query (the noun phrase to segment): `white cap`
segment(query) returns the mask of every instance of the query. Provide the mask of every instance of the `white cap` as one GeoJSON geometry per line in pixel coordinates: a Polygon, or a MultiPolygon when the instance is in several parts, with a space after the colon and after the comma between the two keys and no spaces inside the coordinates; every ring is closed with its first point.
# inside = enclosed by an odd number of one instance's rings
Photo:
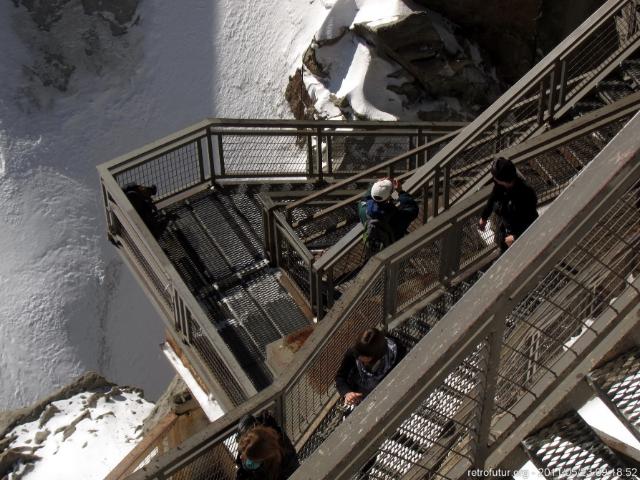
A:
{"type": "Polygon", "coordinates": [[[375,202],[381,202],[385,201],[389,199],[393,191],[393,182],[389,179],[384,179],[378,181],[374,183],[371,189],[371,196],[375,202]]]}

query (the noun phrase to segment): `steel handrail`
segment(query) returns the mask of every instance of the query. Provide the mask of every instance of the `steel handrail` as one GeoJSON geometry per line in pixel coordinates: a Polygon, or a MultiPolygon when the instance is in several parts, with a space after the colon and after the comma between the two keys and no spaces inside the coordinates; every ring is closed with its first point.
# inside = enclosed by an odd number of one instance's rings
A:
{"type": "Polygon", "coordinates": [[[432,147],[448,141],[457,136],[460,132],[459,130],[447,134],[434,140],[410,150],[402,154],[380,163],[373,167],[366,169],[359,173],[342,180],[335,182],[323,189],[312,193],[301,199],[291,203],[286,206],[286,210],[291,210],[324,196],[333,191],[351,184],[368,177],[382,169],[392,166],[401,161],[406,160],[427,150],[432,147]]]}
{"type": "MultiPolygon", "coordinates": [[[[524,162],[546,151],[553,150],[558,145],[582,136],[634,113],[640,108],[640,92],[636,92],[615,103],[584,115],[579,118],[524,142],[510,147],[499,153],[499,154],[511,159],[516,165],[524,162]]],[[[318,259],[314,263],[314,271],[317,278],[316,283],[319,289],[322,283],[322,275],[332,266],[349,254],[350,249],[355,248],[358,243],[353,239],[361,237],[364,228],[358,222],[342,239],[332,246],[318,259]]],[[[476,189],[469,189],[461,199],[471,196],[490,181],[490,177],[488,173],[478,179],[476,189]]],[[[317,309],[319,317],[323,312],[323,306],[318,304],[317,309]]],[[[358,201],[360,194],[348,200],[358,201]]],[[[316,294],[314,298],[321,299],[320,295],[316,294]]]]}

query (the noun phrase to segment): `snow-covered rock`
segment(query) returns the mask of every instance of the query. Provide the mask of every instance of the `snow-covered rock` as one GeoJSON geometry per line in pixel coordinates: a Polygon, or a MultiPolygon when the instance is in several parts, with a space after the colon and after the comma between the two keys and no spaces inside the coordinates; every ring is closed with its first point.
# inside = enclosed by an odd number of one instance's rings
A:
{"type": "Polygon", "coordinates": [[[27,480],[87,480],[104,478],[141,439],[143,422],[155,406],[143,399],[141,390],[129,387],[119,387],[92,373],[79,378],[71,384],[29,408],[4,415],[0,431],[4,440],[0,447],[0,477],[10,480],[22,479],[27,480]]]}
{"type": "Polygon", "coordinates": [[[497,80],[491,68],[485,64],[478,47],[459,35],[456,26],[439,15],[409,1],[391,0],[337,0],[304,56],[304,82],[318,116],[327,119],[360,118],[383,120],[426,120],[463,119],[473,117],[499,95],[497,80]]]}

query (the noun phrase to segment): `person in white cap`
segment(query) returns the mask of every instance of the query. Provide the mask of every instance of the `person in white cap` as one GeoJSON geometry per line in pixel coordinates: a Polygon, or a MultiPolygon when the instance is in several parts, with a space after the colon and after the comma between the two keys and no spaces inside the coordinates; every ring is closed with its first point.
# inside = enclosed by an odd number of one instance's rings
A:
{"type": "Polygon", "coordinates": [[[360,219],[365,228],[363,237],[370,254],[374,254],[406,235],[408,227],[418,215],[419,211],[418,205],[410,194],[402,190],[401,182],[391,178],[384,178],[374,183],[358,206],[360,219]]]}

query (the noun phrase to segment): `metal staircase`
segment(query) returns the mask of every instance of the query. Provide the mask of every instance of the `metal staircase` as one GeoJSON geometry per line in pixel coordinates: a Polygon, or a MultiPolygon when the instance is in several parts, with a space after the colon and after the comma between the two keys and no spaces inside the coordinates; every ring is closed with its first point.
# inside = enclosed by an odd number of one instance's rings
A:
{"type": "MultiPolygon", "coordinates": [[[[289,138],[291,168],[279,169],[279,175],[336,181],[335,186],[312,195],[275,188],[230,186],[274,168],[246,151],[265,130],[249,132],[247,127],[201,125],[163,144],[101,168],[109,231],[163,313],[190,363],[208,386],[235,409],[171,453],[131,467],[132,478],[231,478],[214,453],[233,448],[236,423],[244,413],[272,409],[306,461],[294,478],[459,478],[472,466],[498,465],[540,422],[543,397],[557,403],[572,389],[576,370],[584,377],[612,348],[612,341],[636,323],[628,314],[635,308],[637,285],[623,276],[635,268],[635,240],[630,235],[636,223],[632,184],[638,174],[624,153],[638,150],[630,132],[611,140],[638,109],[632,56],[639,40],[635,2],[610,1],[500,100],[454,139],[427,141],[417,127],[397,126],[396,135],[405,137],[409,151],[389,160],[377,157],[366,172],[340,181],[338,163],[350,174],[345,135],[354,143],[377,132],[338,132],[337,126],[291,125],[268,138],[289,138]],[[566,208],[551,206],[558,217],[538,225],[484,275],[479,276],[497,256],[491,229],[481,235],[475,227],[489,191],[485,188],[489,161],[498,152],[513,159],[545,203],[556,198],[585,166],[577,181],[586,193],[570,189],[566,208]],[[323,318],[285,373],[244,404],[242,400],[271,381],[269,370],[262,364],[265,341],[280,334],[252,281],[269,276],[267,291],[283,292],[256,247],[261,231],[253,222],[226,218],[230,198],[237,198],[252,218],[263,217],[266,258],[278,265],[323,318]],[[430,221],[374,258],[360,270],[359,233],[347,214],[359,184],[388,170],[408,177],[407,185],[422,199],[422,216],[430,221]],[[365,327],[383,325],[414,349],[406,359],[346,422],[338,424],[333,378],[343,351],[365,327]],[[159,204],[172,219],[156,246],[119,188],[130,181],[161,184],[159,204]],[[187,150],[195,161],[188,169],[166,168],[172,153],[187,150]],[[624,200],[615,211],[606,211],[601,199],[624,200]],[[231,144],[237,151],[226,168],[222,151],[231,144]],[[211,185],[226,186],[231,196],[205,190],[211,185]],[[608,239],[605,243],[587,233],[591,227],[608,239]],[[259,199],[263,212],[246,207],[259,199]],[[230,223],[219,238],[216,230],[223,222],[230,223]],[[614,242],[616,232],[624,232],[623,241],[614,242]],[[224,140],[243,136],[247,143],[224,140]],[[329,246],[324,255],[311,251],[329,246]],[[342,157],[331,166],[335,151],[342,157]],[[525,253],[516,261],[514,251],[525,253]]],[[[298,311],[287,318],[288,325],[306,322],[298,311]]],[[[378,126],[380,138],[389,138],[389,126],[378,126]]],[[[274,155],[282,154],[283,142],[277,139],[274,155]]]]}
{"type": "MultiPolygon", "coordinates": [[[[389,321],[389,328],[409,344],[426,334],[419,345],[430,340],[433,333],[457,298],[453,292],[443,293],[443,284],[430,272],[442,244],[459,237],[457,269],[446,281],[464,292],[475,279],[468,275],[492,260],[494,249],[489,237],[480,235],[475,228],[478,216],[489,191],[485,189],[453,206],[448,211],[372,260],[354,281],[354,287],[348,291],[317,329],[288,373],[258,395],[235,414],[228,415],[221,430],[219,423],[213,429],[191,439],[189,446],[154,462],[141,471],[139,477],[154,476],[153,472],[208,471],[205,466],[212,459],[196,453],[207,451],[225,438],[232,442],[237,421],[242,412],[270,408],[279,413],[282,422],[304,456],[314,451],[318,444],[329,435],[337,424],[334,406],[333,376],[345,344],[364,328],[389,321]]],[[[473,425],[478,411],[469,405],[480,405],[479,386],[486,377],[486,340],[483,345],[450,374],[451,379],[436,390],[430,402],[417,414],[413,411],[401,431],[390,434],[383,445],[397,458],[404,451],[409,459],[402,457],[401,464],[421,469],[412,463],[418,453],[430,456],[427,462],[429,469],[464,469],[456,459],[468,457],[478,430],[473,425]],[[412,433],[417,427],[424,437],[421,444],[412,433]],[[411,439],[411,448],[400,448],[398,443],[405,445],[411,439]]],[[[580,323],[569,323],[562,329],[548,332],[542,341],[528,330],[529,317],[546,320],[550,305],[557,305],[557,298],[573,298],[567,283],[581,293],[585,291],[584,283],[567,281],[580,262],[565,258],[541,291],[532,293],[514,313],[504,327],[513,343],[505,352],[505,366],[496,385],[498,419],[516,419],[508,406],[522,395],[530,395],[531,388],[525,385],[545,369],[536,365],[536,356],[522,360],[523,352],[541,350],[555,354],[564,342],[548,342],[559,335],[575,335],[580,323]],[[566,280],[558,281],[561,273],[566,280]]],[[[584,151],[594,153],[594,149],[576,147],[603,143],[626,122],[638,106],[632,101],[605,112],[595,112],[568,125],[559,132],[551,131],[516,148],[514,157],[521,168],[552,154],[566,159],[569,151],[583,152],[579,160],[573,159],[568,165],[589,163],[584,151]]],[[[374,463],[370,458],[360,464],[388,474],[392,465],[397,463],[377,454],[374,463]]],[[[541,198],[551,198],[559,193],[559,184],[539,182],[541,198]]],[[[602,299],[602,291],[591,294],[591,304],[602,299]]],[[[534,334],[545,330],[534,322],[534,334]]],[[[599,310],[591,306],[591,314],[599,310]]],[[[395,472],[407,472],[403,467],[395,472]]]]}
{"type": "Polygon", "coordinates": [[[640,145],[635,138],[640,119],[636,118],[621,132],[521,240],[517,247],[507,252],[431,330],[369,398],[310,456],[293,478],[348,478],[352,476],[382,478],[458,478],[470,468],[497,467],[566,396],[570,397],[577,383],[621,344],[636,323],[639,297],[635,278],[640,268],[637,196],[640,174],[637,161],[640,145]],[[444,432],[444,419],[456,423],[454,433],[444,432]],[[425,409],[434,420],[428,425],[423,422],[425,409]]]}

